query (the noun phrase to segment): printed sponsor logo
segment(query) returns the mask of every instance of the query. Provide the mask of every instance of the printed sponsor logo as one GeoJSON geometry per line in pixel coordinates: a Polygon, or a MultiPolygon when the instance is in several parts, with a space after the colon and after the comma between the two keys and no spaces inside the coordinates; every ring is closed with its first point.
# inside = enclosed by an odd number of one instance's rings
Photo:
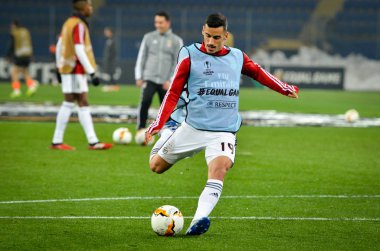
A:
{"type": "Polygon", "coordinates": [[[213,74],[215,72],[211,70],[211,62],[207,61],[206,60],[204,64],[205,70],[203,73],[204,75],[208,75],[209,76],[213,74]]]}
{"type": "Polygon", "coordinates": [[[168,148],[166,147],[163,148],[163,153],[166,154],[168,153],[168,148]]]}
{"type": "Polygon", "coordinates": [[[209,195],[213,196],[217,198],[218,198],[218,193],[210,193],[209,195]]]}
{"type": "Polygon", "coordinates": [[[237,107],[237,102],[233,101],[220,101],[216,100],[214,101],[208,101],[206,105],[208,109],[209,108],[226,109],[236,109],[237,107]]]}
{"type": "Polygon", "coordinates": [[[223,89],[205,88],[200,88],[197,93],[200,96],[239,96],[239,90],[237,89],[223,89]]]}

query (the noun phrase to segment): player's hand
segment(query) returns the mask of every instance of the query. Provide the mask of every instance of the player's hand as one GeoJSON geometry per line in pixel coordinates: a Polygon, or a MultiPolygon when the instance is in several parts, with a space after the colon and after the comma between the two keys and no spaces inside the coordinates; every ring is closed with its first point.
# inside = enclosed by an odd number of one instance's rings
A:
{"type": "Polygon", "coordinates": [[[295,91],[292,92],[287,95],[288,97],[297,99],[299,97],[298,95],[299,91],[298,87],[293,85],[292,87],[293,87],[295,91]]]}
{"type": "Polygon", "coordinates": [[[154,130],[154,131],[150,133],[147,131],[145,133],[145,140],[146,142],[150,142],[151,141],[153,136],[159,132],[159,130],[154,130]]]}
{"type": "Polygon", "coordinates": [[[91,79],[91,83],[95,86],[98,86],[100,84],[100,80],[99,79],[95,74],[96,73],[91,73],[93,74],[90,74],[91,79]]]}
{"type": "Polygon", "coordinates": [[[297,100],[298,96],[297,92],[293,92],[287,95],[287,96],[291,98],[296,98],[297,100]]]}
{"type": "Polygon", "coordinates": [[[144,80],[140,79],[138,80],[136,80],[136,86],[140,88],[143,86],[144,82],[144,80]]]}
{"type": "Polygon", "coordinates": [[[167,81],[163,84],[163,88],[166,92],[168,90],[170,86],[170,82],[168,81],[167,81]]]}

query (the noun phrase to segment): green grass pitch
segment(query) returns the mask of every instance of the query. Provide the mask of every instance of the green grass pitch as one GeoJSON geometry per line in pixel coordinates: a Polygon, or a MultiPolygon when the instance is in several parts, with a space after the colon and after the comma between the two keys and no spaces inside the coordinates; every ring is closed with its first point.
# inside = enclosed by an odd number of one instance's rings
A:
{"type": "MultiPolygon", "coordinates": [[[[182,161],[162,175],[153,174],[148,167],[149,148],[136,145],[116,146],[108,151],[88,151],[84,132],[78,123],[69,123],[64,141],[78,148],[72,152],[53,151],[48,149],[55,123],[13,122],[0,121],[0,250],[343,250],[380,250],[380,132],[379,128],[318,128],[314,127],[274,128],[242,127],[238,134],[238,145],[235,165],[227,175],[221,199],[213,212],[210,230],[204,235],[197,237],[187,237],[182,234],[192,219],[186,218],[184,230],[178,236],[171,238],[158,236],[151,230],[149,217],[156,207],[166,204],[174,205],[180,208],[185,217],[191,217],[196,210],[197,198],[205,185],[207,172],[203,153],[182,161]],[[3,203],[8,201],[66,199],[62,201],[19,203],[3,203]],[[46,216],[54,218],[8,218],[17,216],[26,217],[46,216]],[[115,198],[107,199],[74,201],[81,198],[115,198]],[[129,216],[144,217],[140,219],[119,218],[129,216]],[[238,198],[234,196],[255,196],[259,197],[238,198]],[[319,195],[341,195],[324,197],[319,195]],[[66,215],[72,218],[58,218],[66,215]]],[[[242,95],[242,106],[246,109],[276,109],[283,104],[283,111],[295,111],[315,113],[343,113],[346,109],[357,108],[363,116],[379,117],[377,93],[361,93],[306,91],[304,97],[308,103],[300,99],[301,104],[267,91],[243,90],[242,95]]],[[[139,92],[129,86],[118,93],[102,93],[96,89],[91,89],[93,104],[104,104],[109,103],[135,105],[139,92]]],[[[48,100],[60,103],[59,89],[52,87],[43,87],[36,96],[23,101],[41,102],[48,100]]],[[[113,130],[123,125],[97,123],[95,127],[100,138],[110,142],[113,130]]],[[[0,102],[9,101],[6,86],[1,84],[0,102]]],[[[134,132],[134,125],[126,125],[134,132]]]]}

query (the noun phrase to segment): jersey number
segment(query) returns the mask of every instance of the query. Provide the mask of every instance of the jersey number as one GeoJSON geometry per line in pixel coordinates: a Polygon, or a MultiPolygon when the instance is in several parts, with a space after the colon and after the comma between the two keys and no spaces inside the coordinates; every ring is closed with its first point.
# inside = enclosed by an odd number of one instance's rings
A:
{"type": "MultiPolygon", "coordinates": [[[[231,154],[234,154],[234,148],[233,144],[229,143],[227,145],[230,150],[231,150],[231,154]]],[[[225,151],[225,147],[226,143],[222,142],[221,145],[222,152],[223,151],[225,151]]]]}

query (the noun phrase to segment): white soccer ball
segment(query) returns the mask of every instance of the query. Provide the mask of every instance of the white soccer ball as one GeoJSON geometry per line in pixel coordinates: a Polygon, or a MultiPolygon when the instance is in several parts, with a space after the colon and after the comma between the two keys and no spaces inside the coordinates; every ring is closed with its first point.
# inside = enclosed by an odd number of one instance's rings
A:
{"type": "Polygon", "coordinates": [[[358,111],[354,109],[351,109],[347,111],[344,116],[346,121],[352,123],[358,121],[360,117],[358,111]]]}
{"type": "Polygon", "coordinates": [[[168,205],[164,205],[156,209],[153,213],[151,218],[151,222],[152,228],[154,232],[161,236],[173,236],[177,234],[182,230],[184,223],[184,218],[182,214],[179,209],[173,206],[168,205]]]}
{"type": "Polygon", "coordinates": [[[145,129],[140,129],[142,130],[137,131],[135,137],[135,142],[140,145],[148,145],[148,146],[153,144],[155,140],[155,136],[153,136],[151,140],[148,142],[145,141],[145,129]]]}
{"type": "Polygon", "coordinates": [[[131,143],[132,139],[132,135],[128,128],[117,128],[113,133],[113,141],[117,144],[127,144],[131,143]]]}

